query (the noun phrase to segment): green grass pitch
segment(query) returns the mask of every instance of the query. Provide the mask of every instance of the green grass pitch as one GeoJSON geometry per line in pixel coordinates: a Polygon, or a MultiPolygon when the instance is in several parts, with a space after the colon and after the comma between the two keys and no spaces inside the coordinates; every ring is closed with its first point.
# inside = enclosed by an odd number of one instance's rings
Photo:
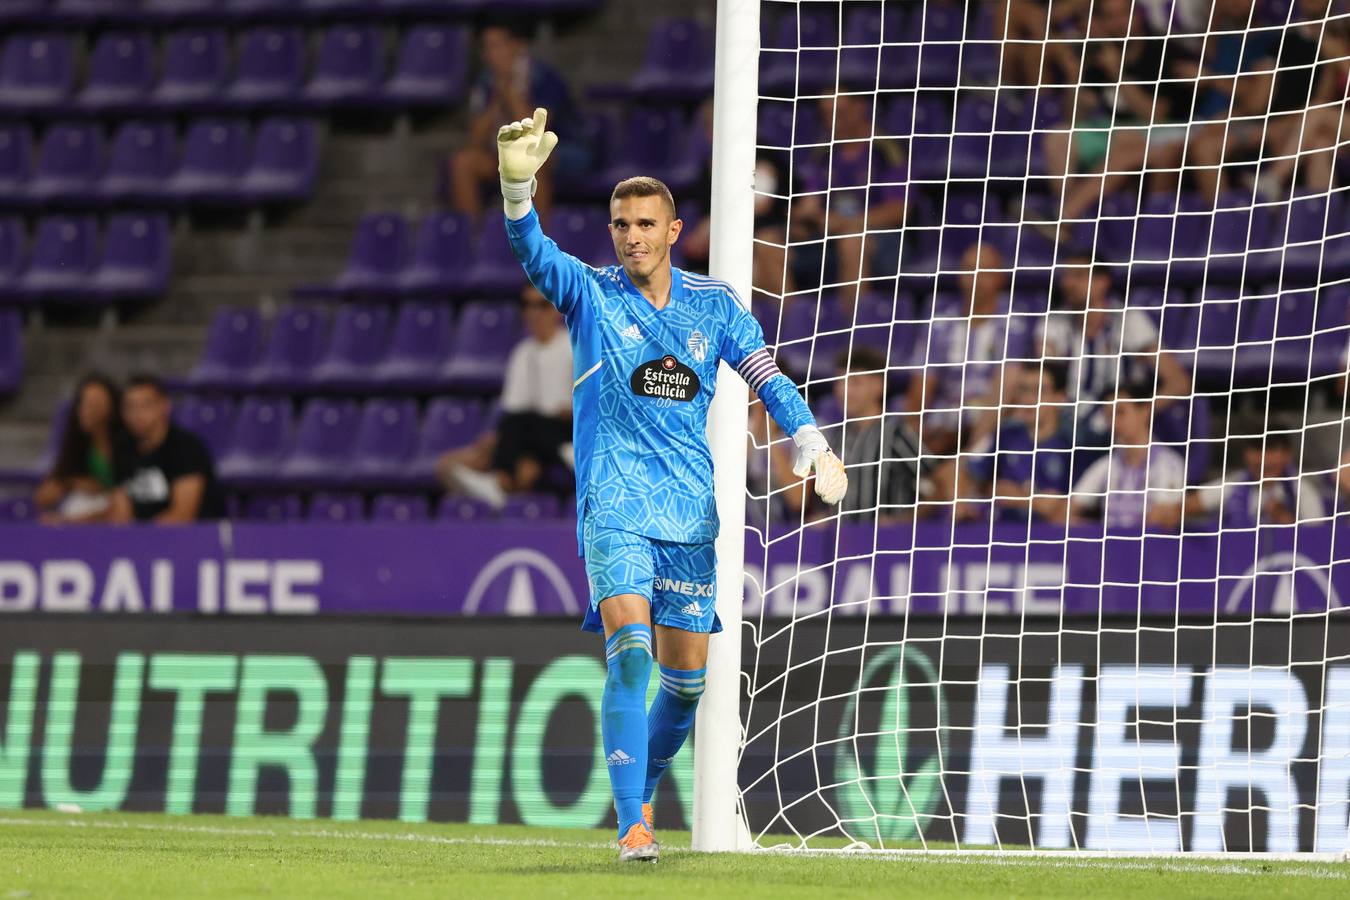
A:
{"type": "Polygon", "coordinates": [[[610,832],[387,822],[342,823],[271,818],[177,817],[153,814],[64,814],[41,811],[0,811],[0,900],[78,897],[117,898],[553,897],[705,900],[762,898],[1039,897],[1109,898],[1114,897],[1298,897],[1350,897],[1350,865],[1337,863],[1138,859],[1093,859],[756,853],[745,855],[713,855],[690,852],[688,833],[658,833],[665,852],[659,864],[617,866],[610,832]]]}

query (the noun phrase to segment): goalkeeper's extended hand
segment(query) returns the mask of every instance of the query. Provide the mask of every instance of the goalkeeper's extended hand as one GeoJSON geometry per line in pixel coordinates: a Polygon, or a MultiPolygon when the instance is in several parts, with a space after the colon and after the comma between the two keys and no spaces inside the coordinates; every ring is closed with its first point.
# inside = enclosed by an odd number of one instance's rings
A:
{"type": "Polygon", "coordinates": [[[832,505],[840,503],[847,490],[847,476],[843,463],[830,449],[819,429],[810,425],[804,425],[792,435],[798,449],[793,465],[793,473],[802,478],[815,471],[815,492],[825,502],[832,505]]]}
{"type": "Polygon", "coordinates": [[[537,107],[533,116],[500,127],[497,137],[500,180],[504,199],[510,204],[528,204],[534,192],[536,174],[558,142],[557,134],[545,130],[547,122],[547,110],[537,107]]]}

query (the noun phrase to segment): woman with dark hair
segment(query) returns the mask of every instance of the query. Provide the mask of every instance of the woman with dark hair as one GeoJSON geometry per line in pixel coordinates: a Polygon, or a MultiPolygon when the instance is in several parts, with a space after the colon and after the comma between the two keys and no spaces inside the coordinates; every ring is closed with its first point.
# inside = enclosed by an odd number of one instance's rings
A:
{"type": "Polygon", "coordinates": [[[36,490],[34,499],[45,523],[77,522],[100,517],[108,508],[110,491],[118,484],[121,466],[125,461],[127,440],[119,409],[119,389],[108,377],[98,374],[90,374],[81,379],[65,419],[58,452],[52,469],[36,490]]]}

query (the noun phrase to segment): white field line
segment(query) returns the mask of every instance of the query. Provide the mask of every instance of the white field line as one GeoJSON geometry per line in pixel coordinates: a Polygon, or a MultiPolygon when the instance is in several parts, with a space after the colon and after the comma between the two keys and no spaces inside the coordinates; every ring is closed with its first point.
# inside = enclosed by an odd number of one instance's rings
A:
{"type": "MultiPolygon", "coordinates": [[[[1268,873],[1238,863],[1186,862],[1176,856],[1154,860],[1143,858],[1059,858],[1036,855],[1012,856],[994,851],[838,851],[770,849],[755,852],[819,858],[851,858],[872,861],[911,862],[962,865],[990,865],[1125,871],[1129,870],[1255,876],[1292,876],[1322,879],[1345,879],[1349,877],[1343,866],[1287,863],[1268,873]]],[[[37,826],[229,836],[310,838],[477,846],[536,847],[575,849],[612,849],[613,843],[521,838],[452,837],[406,832],[374,832],[312,828],[273,829],[244,826],[237,827],[125,821],[0,817],[0,826],[37,826]]],[[[1261,861],[1248,857],[1248,864],[1261,861]]]]}

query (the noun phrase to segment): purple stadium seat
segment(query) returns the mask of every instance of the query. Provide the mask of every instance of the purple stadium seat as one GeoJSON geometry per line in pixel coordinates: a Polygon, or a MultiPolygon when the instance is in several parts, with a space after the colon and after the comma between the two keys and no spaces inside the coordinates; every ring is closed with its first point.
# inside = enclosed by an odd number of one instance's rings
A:
{"type": "Polygon", "coordinates": [[[461,99],[464,93],[468,54],[468,35],[465,29],[451,26],[426,24],[413,27],[403,39],[393,74],[383,89],[383,97],[401,105],[425,105],[444,106],[461,99]]]}
{"type": "Polygon", "coordinates": [[[398,292],[405,296],[444,296],[460,293],[467,281],[467,274],[472,261],[470,222],[463,214],[451,212],[430,213],[421,222],[410,262],[398,276],[398,292]]]}
{"type": "Polygon", "coordinates": [[[134,32],[107,32],[102,35],[95,45],[88,63],[88,73],[85,85],[76,98],[76,104],[82,109],[99,112],[108,112],[138,107],[146,96],[154,80],[155,69],[153,44],[147,34],[134,32]]]}
{"type": "Polygon", "coordinates": [[[428,404],[412,462],[407,467],[411,482],[429,488],[436,487],[435,462],[445,451],[468,444],[477,438],[483,426],[483,409],[480,401],[439,396],[428,404]]]}
{"type": "Polygon", "coordinates": [[[454,385],[471,391],[496,391],[501,389],[506,359],[520,337],[519,319],[514,305],[500,303],[474,302],[465,306],[459,320],[454,345],[454,352],[444,370],[447,380],[454,385]]]}
{"type": "Polygon", "coordinates": [[[104,148],[101,128],[90,123],[60,123],[50,127],[44,135],[36,163],[34,174],[27,187],[27,196],[31,201],[41,204],[77,202],[88,198],[103,165],[104,148]]]}
{"type": "Polygon", "coordinates": [[[73,50],[69,38],[62,34],[48,33],[44,34],[15,34],[7,40],[0,55],[0,111],[10,113],[31,113],[57,107],[69,98],[74,78],[73,50]]]}
{"type": "Polygon", "coordinates": [[[367,402],[362,411],[351,469],[353,481],[365,488],[405,486],[412,481],[408,466],[416,449],[419,429],[416,402],[410,399],[396,400],[376,399],[367,402]]]}
{"type": "Polygon", "coordinates": [[[26,124],[2,124],[0,128],[0,204],[14,205],[22,201],[22,193],[31,176],[32,166],[32,132],[26,124]]]}
{"type": "Polygon", "coordinates": [[[700,175],[703,167],[703,148],[700,141],[690,139],[696,128],[678,109],[653,110],[635,109],[630,111],[620,129],[620,141],[612,149],[618,158],[612,158],[609,166],[596,185],[608,192],[616,182],[639,172],[654,175],[664,181],[677,196],[691,187],[700,175]]]}
{"type": "Polygon", "coordinates": [[[389,297],[397,294],[399,275],[407,256],[408,228],[402,216],[392,213],[377,213],[364,216],[358,224],[349,253],[346,269],[333,281],[333,288],[344,296],[368,296],[389,297]]]}
{"type": "MultiPolygon", "coordinates": [[[[557,208],[552,213],[549,225],[549,233],[562,250],[593,266],[612,265],[615,260],[614,247],[607,227],[609,218],[607,210],[596,206],[557,208]]],[[[686,227],[692,227],[692,223],[686,220],[686,227]]]]}
{"type": "Polygon", "coordinates": [[[365,105],[377,99],[384,72],[382,41],[378,29],[336,24],[322,36],[314,73],[304,88],[303,96],[308,104],[323,108],[347,105],[365,105]]]}
{"type": "Polygon", "coordinates": [[[1347,227],[1344,192],[1334,192],[1330,194],[1299,191],[1289,205],[1287,232],[1282,236],[1285,247],[1281,283],[1284,288],[1309,287],[1325,281],[1338,279],[1350,272],[1350,237],[1347,233],[1347,227]]]}
{"type": "Polygon", "coordinates": [[[1240,345],[1237,353],[1236,368],[1241,381],[1246,384],[1259,385],[1305,381],[1318,373],[1313,370],[1314,361],[1312,337],[1317,312],[1317,296],[1314,290],[1285,292],[1277,297],[1266,296],[1249,298],[1243,304],[1238,325],[1240,345]]]}
{"type": "Polygon", "coordinates": [[[361,391],[371,388],[375,383],[374,368],[385,355],[389,325],[390,311],[386,305],[344,305],[336,314],[327,350],[324,356],[311,372],[311,383],[320,389],[332,391],[361,391]]]}
{"type": "Polygon", "coordinates": [[[0,8],[0,24],[6,24],[25,21],[28,17],[41,14],[48,7],[49,0],[7,0],[0,8]]]}
{"type": "Polygon", "coordinates": [[[298,98],[306,69],[306,56],[303,34],[296,28],[258,27],[247,32],[241,41],[235,78],[224,95],[230,103],[246,109],[290,104],[298,98]]]}
{"type": "Polygon", "coordinates": [[[373,378],[383,389],[420,391],[434,389],[442,384],[440,371],[450,352],[452,333],[451,313],[449,307],[443,303],[428,303],[409,301],[400,307],[387,354],[383,361],[374,368],[373,378]]]}
{"type": "Polygon", "coordinates": [[[550,494],[517,494],[510,497],[501,511],[502,518],[532,520],[551,519],[558,518],[561,511],[558,498],[550,494]]]}
{"type": "Polygon", "coordinates": [[[98,259],[98,230],[93,216],[59,216],[47,217],[40,221],[33,240],[29,265],[20,282],[20,288],[27,297],[37,300],[56,301],[77,301],[88,297],[89,275],[98,259]]]}
{"type": "Polygon", "coordinates": [[[453,521],[468,522],[488,520],[495,518],[496,512],[485,502],[457,495],[451,494],[442,498],[439,504],[437,518],[443,521],[453,521]]]}
{"type": "Polygon", "coordinates": [[[711,94],[713,83],[713,44],[710,32],[695,20],[687,18],[666,18],[654,23],[648,39],[643,66],[627,83],[628,93],[635,98],[672,101],[696,101],[711,94]]]}
{"type": "Polygon", "coordinates": [[[918,69],[919,85],[923,87],[947,87],[957,84],[965,23],[963,9],[953,4],[927,3],[912,12],[903,41],[922,45],[919,49],[918,69]]]}
{"type": "Polygon", "coordinates": [[[802,106],[797,106],[789,101],[762,99],[759,104],[757,118],[757,144],[762,147],[782,148],[822,143],[821,124],[815,110],[802,106]]]}
{"type": "Polygon", "coordinates": [[[960,60],[961,84],[996,84],[998,80],[1002,48],[1000,42],[994,38],[994,8],[988,4],[980,6],[963,43],[960,60]]]}
{"type": "Polygon", "coordinates": [[[25,255],[26,235],[23,221],[16,216],[0,217],[0,304],[10,301],[21,300],[22,296],[18,286],[25,255]]]}
{"type": "Polygon", "coordinates": [[[104,240],[102,261],[93,276],[91,287],[103,300],[146,299],[161,296],[167,291],[172,256],[169,218],[164,214],[120,213],[109,218],[104,240]]]}
{"type": "Polygon", "coordinates": [[[22,320],[17,310],[0,308],[0,394],[9,394],[14,392],[22,379],[24,368],[24,350],[22,328],[22,320]]]}
{"type": "Polygon", "coordinates": [[[307,520],[312,523],[345,524],[362,521],[364,517],[364,501],[362,495],[355,493],[332,493],[322,492],[314,495],[310,502],[307,520]]]}
{"type": "Polygon", "coordinates": [[[307,388],[311,383],[311,372],[322,356],[327,342],[326,318],[319,309],[293,306],[282,309],[273,322],[271,335],[261,361],[250,374],[251,384],[279,390],[295,390],[307,388]]]}
{"type": "Polygon", "coordinates": [[[228,39],[224,31],[216,29],[186,29],[171,33],[165,42],[161,76],[149,99],[155,106],[166,109],[184,108],[216,100],[226,82],[230,64],[228,39]]]}
{"type": "Polygon", "coordinates": [[[267,493],[252,496],[245,502],[242,512],[242,517],[245,521],[278,524],[302,519],[303,513],[303,504],[299,495],[292,493],[267,493]]]}
{"type": "Polygon", "coordinates": [[[166,194],[177,201],[192,204],[234,204],[241,200],[236,188],[248,162],[250,148],[247,127],[241,120],[207,119],[194,122],[190,127],[184,140],[181,166],[167,184],[166,194]]]}
{"type": "Polygon", "coordinates": [[[165,122],[131,121],[120,126],[114,134],[107,168],[97,185],[97,193],[103,199],[113,203],[137,203],[156,204],[164,199],[165,184],[176,168],[176,138],[172,124],[165,122]]]}
{"type": "Polygon", "coordinates": [[[221,457],[216,467],[221,480],[237,486],[260,483],[274,476],[276,468],[294,442],[294,419],[289,398],[269,398],[249,397],[242,402],[235,420],[228,452],[221,457]]]}
{"type": "Polygon", "coordinates": [[[1188,195],[1178,199],[1175,194],[1165,193],[1148,196],[1138,216],[1130,272],[1131,283],[1157,285],[1165,282],[1173,286],[1197,285],[1203,278],[1213,212],[1198,198],[1188,195]]]}
{"type": "MultiPolygon", "coordinates": [[[[253,17],[286,16],[293,16],[301,14],[302,0],[223,0],[223,4],[231,17],[237,19],[248,19],[253,17]]],[[[222,0],[207,0],[213,4],[220,5],[222,0]]],[[[163,2],[176,2],[176,0],[163,0],[163,2]]]]}
{"type": "Polygon", "coordinates": [[[250,372],[259,360],[263,345],[263,325],[260,313],[254,308],[223,308],[216,312],[208,329],[206,345],[202,358],[187,378],[192,384],[208,388],[231,388],[244,386],[250,382],[250,372]]]}
{"type": "Polygon", "coordinates": [[[230,441],[235,410],[233,401],[227,397],[204,397],[192,395],[177,400],[173,405],[173,418],[180,426],[194,433],[206,443],[215,458],[222,458],[230,441]]]}
{"type": "Polygon", "coordinates": [[[383,494],[376,497],[372,504],[370,521],[386,524],[420,523],[429,519],[429,506],[425,497],[414,495],[383,494]]]}
{"type": "Polygon", "coordinates": [[[1197,312],[1195,378],[1198,384],[1217,389],[1229,388],[1233,385],[1236,367],[1239,314],[1243,304],[1241,287],[1222,285],[1211,285],[1206,287],[1197,312]]]}
{"type": "Polygon", "coordinates": [[[464,289],[468,293],[484,296],[515,296],[524,284],[525,279],[519,263],[511,249],[505,232],[504,217],[493,215],[483,216],[479,234],[474,246],[473,261],[466,275],[464,289]]]}
{"type": "Polygon", "coordinates": [[[1252,207],[1250,197],[1230,194],[1220,197],[1212,216],[1212,224],[1208,238],[1208,256],[1206,273],[1209,280],[1225,283],[1234,283],[1245,280],[1251,283],[1266,282],[1273,274],[1268,255],[1248,254],[1249,248],[1259,247],[1266,239],[1266,232],[1269,227],[1269,213],[1266,207],[1252,207]]]}
{"type": "Polygon", "coordinates": [[[284,482],[306,490],[346,483],[361,410],[355,401],[315,398],[306,402],[302,410],[294,448],[280,466],[279,473],[284,482]]]}
{"type": "Polygon", "coordinates": [[[239,193],[251,203],[295,202],[307,199],[313,192],[318,166],[318,156],[316,130],[311,120],[274,119],[263,120],[255,138],[251,164],[237,185],[239,193]]]}
{"type": "Polygon", "coordinates": [[[1313,348],[1313,371],[1318,374],[1329,374],[1335,372],[1343,372],[1350,346],[1350,286],[1339,284],[1322,290],[1318,303],[1313,348]]]}
{"type": "Polygon", "coordinates": [[[798,15],[784,15],[773,28],[766,18],[765,23],[771,33],[764,38],[763,49],[783,52],[761,53],[759,83],[761,92],[771,96],[791,96],[795,93],[812,93],[837,83],[840,5],[835,3],[803,2],[797,6],[798,15]]]}

